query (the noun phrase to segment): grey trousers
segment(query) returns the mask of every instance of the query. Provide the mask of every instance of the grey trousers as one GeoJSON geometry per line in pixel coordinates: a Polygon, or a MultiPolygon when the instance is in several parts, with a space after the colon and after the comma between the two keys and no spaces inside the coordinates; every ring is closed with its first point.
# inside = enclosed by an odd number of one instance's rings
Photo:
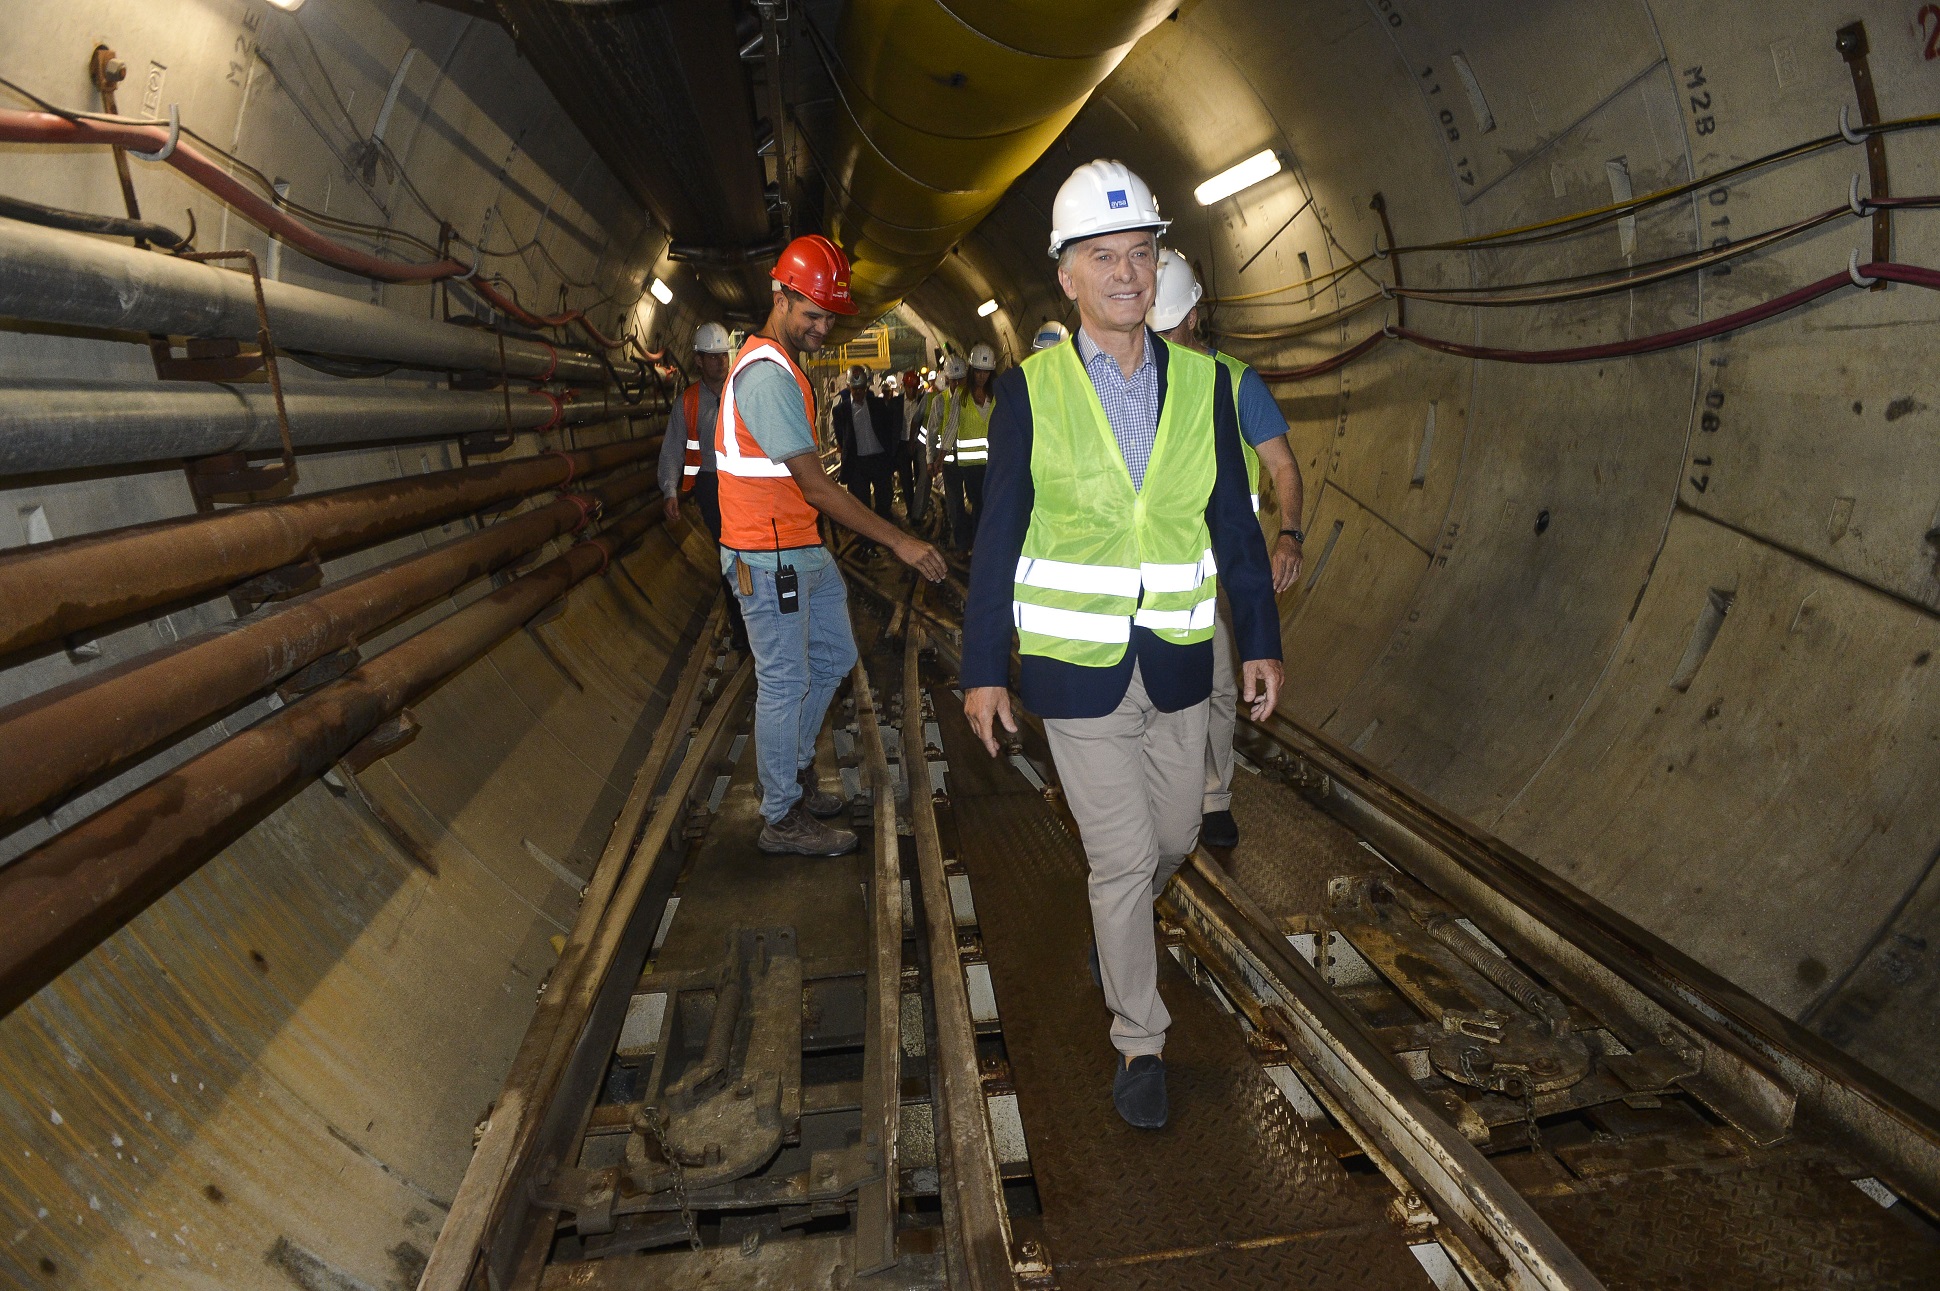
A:
{"type": "Polygon", "coordinates": [[[1238,671],[1228,606],[1222,593],[1215,618],[1213,681],[1209,700],[1208,737],[1204,767],[1204,784],[1201,810],[1205,813],[1230,810],[1234,769],[1234,736],[1237,723],[1238,671]]]}
{"type": "Polygon", "coordinates": [[[1204,702],[1171,714],[1158,711],[1151,703],[1136,665],[1126,695],[1113,712],[1101,718],[1045,720],[1044,727],[1067,802],[1081,831],[1089,868],[1088,892],[1106,1002],[1113,1016],[1111,1035],[1113,1046],[1128,1058],[1161,1052],[1170,1018],[1157,990],[1157,948],[1152,903],[1197,843],[1208,707],[1204,702]]]}

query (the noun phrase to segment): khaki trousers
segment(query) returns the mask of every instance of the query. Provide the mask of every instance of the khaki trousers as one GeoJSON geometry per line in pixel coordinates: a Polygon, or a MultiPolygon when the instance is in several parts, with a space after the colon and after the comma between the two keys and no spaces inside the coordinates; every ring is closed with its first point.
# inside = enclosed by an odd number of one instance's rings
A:
{"type": "Polygon", "coordinates": [[[1157,949],[1152,903],[1198,842],[1208,705],[1204,702],[1174,713],[1159,712],[1151,703],[1136,665],[1125,696],[1113,712],[1101,718],[1045,720],[1045,729],[1066,800],[1081,831],[1089,868],[1088,893],[1106,1003],[1113,1015],[1111,1036],[1115,1049],[1129,1057],[1161,1052],[1170,1017],[1157,991],[1157,949]]]}
{"type": "Polygon", "coordinates": [[[1215,617],[1213,680],[1209,701],[1208,738],[1204,767],[1204,782],[1201,811],[1205,813],[1229,810],[1232,796],[1231,789],[1234,772],[1234,738],[1237,721],[1238,671],[1228,606],[1222,592],[1215,617]]]}

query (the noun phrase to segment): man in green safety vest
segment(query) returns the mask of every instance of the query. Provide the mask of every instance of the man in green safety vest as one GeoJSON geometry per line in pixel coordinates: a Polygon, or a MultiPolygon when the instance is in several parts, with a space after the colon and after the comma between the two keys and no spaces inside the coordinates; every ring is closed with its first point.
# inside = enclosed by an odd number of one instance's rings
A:
{"type": "Polygon", "coordinates": [[[994,757],[998,725],[1017,730],[1008,689],[1013,629],[1022,655],[1021,699],[1041,716],[1068,804],[1084,838],[1094,939],[1093,972],[1112,1015],[1111,1040],[1120,1055],[1111,1096],[1122,1118],[1138,1128],[1160,1128],[1168,1117],[1162,1052],[1170,1017],[1158,993],[1153,901],[1194,847],[1200,829],[1216,597],[1223,586],[1231,603],[1245,695],[1261,719],[1276,703],[1283,671],[1270,568],[1251,505],[1230,374],[1210,356],[1163,342],[1145,326],[1158,271],[1157,233],[1166,226],[1148,187],[1121,163],[1099,160],[1078,168],[1062,187],[1053,206],[1051,246],[1061,286],[1078,307],[1080,325],[1071,340],[1039,351],[999,378],[989,429],[989,472],[965,612],[961,675],[968,721],[994,757]]]}
{"type": "MultiPolygon", "coordinates": [[[[1161,252],[1155,298],[1146,320],[1155,332],[1175,345],[1214,355],[1231,378],[1254,511],[1261,511],[1259,480],[1263,465],[1273,484],[1278,532],[1270,547],[1274,594],[1284,593],[1298,578],[1302,562],[1303,481],[1287,439],[1288,423],[1257,372],[1239,359],[1209,349],[1197,334],[1202,287],[1183,255],[1169,248],[1161,252]]],[[[1210,846],[1235,847],[1240,833],[1231,811],[1237,683],[1228,609],[1222,602],[1215,627],[1214,668],[1200,840],[1210,846]]]]}

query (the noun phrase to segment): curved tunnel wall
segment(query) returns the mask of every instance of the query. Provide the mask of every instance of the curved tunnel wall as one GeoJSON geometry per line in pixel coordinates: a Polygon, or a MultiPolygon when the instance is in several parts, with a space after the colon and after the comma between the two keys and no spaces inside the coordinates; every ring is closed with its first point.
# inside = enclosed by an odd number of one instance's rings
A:
{"type": "MultiPolygon", "coordinates": [[[[1654,356],[1546,367],[1470,361],[1393,345],[1326,378],[1276,386],[1307,483],[1307,570],[1281,603],[1290,679],[1282,705],[1523,850],[1931,1101],[1940,1091],[1930,1060],[1940,1015],[1932,949],[1939,939],[1940,691],[1930,662],[1939,643],[1940,409],[1929,362],[1940,304],[1928,291],[1851,291],[1728,337],[1654,356]]],[[[1912,6],[1708,3],[1427,4],[1417,0],[1198,0],[1141,41],[1047,155],[911,304],[965,336],[1029,334],[1044,317],[1070,318],[1040,246],[1056,185],[1092,155],[1121,157],[1155,184],[1180,247],[1220,297],[1251,295],[1338,269],[1369,252],[1381,230],[1369,199],[1381,192],[1402,246],[1477,235],[1639,196],[1832,131],[1855,93],[1833,33],[1856,18],[1865,21],[1884,118],[1940,108],[1940,74],[1912,6]],[[1266,146],[1282,151],[1288,171],[1210,209],[1192,203],[1194,184],[1266,146]],[[969,313],[987,282],[1007,307],[987,326],[969,313]]],[[[1513,250],[1407,255],[1402,270],[1415,287],[1536,280],[1684,253],[1842,205],[1864,150],[1842,145],[1568,239],[1513,250]]],[[[1786,246],[1695,277],[1588,302],[1494,311],[1408,303],[1411,328],[1476,344],[1539,349],[1621,340],[1718,317],[1871,257],[1868,224],[1846,217],[1786,246]]],[[[1333,284],[1218,305],[1213,325],[1230,333],[1287,331],[1375,289],[1355,272],[1333,284]]],[[[1265,368],[1311,363],[1393,320],[1388,304],[1300,337],[1223,342],[1265,368]]],[[[1894,193],[1936,192],[1940,138],[1914,131],[1887,141],[1894,193]]],[[[1894,219],[1894,259],[1940,264],[1933,221],[1914,212],[1894,219]]]]}
{"type": "MultiPolygon", "coordinates": [[[[11,1287],[412,1288],[444,1216],[563,935],[713,595],[670,535],[656,528],[633,555],[572,593],[562,615],[511,637],[414,707],[422,729],[415,743],[352,778],[340,771],[303,791],[0,1024],[0,1283],[11,1287]]],[[[350,147],[371,134],[394,77],[400,87],[385,139],[418,191],[467,236],[522,254],[487,261],[529,305],[556,310],[563,296],[615,333],[628,315],[651,346],[685,335],[697,284],[661,259],[664,243],[495,25],[415,2],[329,0],[288,16],[261,2],[40,6],[0,2],[0,73],[65,106],[93,106],[85,65],[95,41],[112,45],[132,69],[120,103],[137,114],[152,74],[161,106],[281,181],[306,205],[435,237],[435,226],[381,162],[367,188],[350,147]],[[673,285],[675,307],[634,306],[649,271],[673,285]]],[[[0,547],[193,513],[180,467],[144,466],[0,480],[0,547]]],[[[437,288],[371,285],[282,250],[165,168],[134,164],[144,215],[182,229],[193,209],[203,248],[249,246],[283,280],[438,318],[437,288]]],[[[3,705],[228,621],[220,596],[0,664],[3,705]]],[[[31,327],[0,332],[0,376],[157,389],[146,347],[31,327]]],[[[121,197],[105,150],[5,150],[6,193],[68,208],[119,213],[121,197]]],[[[259,699],[0,839],[0,864],[267,713],[259,699]]],[[[456,441],[300,454],[302,493],[460,466],[456,441]]],[[[468,517],[324,562],[326,585],[462,534],[477,522],[468,517]]],[[[508,457],[659,431],[657,417],[517,437],[508,457]]],[[[364,644],[367,657],[491,590],[484,579],[364,644]]],[[[283,377],[296,393],[349,385],[285,360],[283,377]]],[[[443,376],[406,371],[355,385],[443,389],[443,376]]],[[[524,571],[562,547],[557,542],[515,567],[524,571]]]]}

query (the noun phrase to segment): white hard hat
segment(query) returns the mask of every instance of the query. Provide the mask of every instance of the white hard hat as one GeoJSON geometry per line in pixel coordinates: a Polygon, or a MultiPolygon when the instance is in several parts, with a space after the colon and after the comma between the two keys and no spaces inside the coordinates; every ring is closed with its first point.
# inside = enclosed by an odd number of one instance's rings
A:
{"type": "Polygon", "coordinates": [[[865,385],[869,379],[866,369],[856,366],[851,368],[847,376],[847,385],[853,388],[859,388],[865,385]]]}
{"type": "Polygon", "coordinates": [[[695,353],[716,354],[724,355],[730,353],[731,345],[729,334],[721,324],[714,322],[708,322],[701,325],[696,331],[694,343],[695,353]]]}
{"type": "Polygon", "coordinates": [[[1061,343],[1069,338],[1069,331],[1063,324],[1055,320],[1046,320],[1033,339],[1033,350],[1046,349],[1061,343]]]}
{"type": "Polygon", "coordinates": [[[991,346],[981,343],[972,348],[968,357],[968,366],[986,371],[994,371],[997,364],[995,353],[991,346]]]}
{"type": "Polygon", "coordinates": [[[1159,215],[1158,205],[1148,185],[1119,161],[1098,159],[1077,168],[1064,182],[1054,200],[1049,254],[1056,257],[1069,242],[1117,232],[1145,229],[1162,232],[1170,223],[1159,215]]]}
{"type": "Polygon", "coordinates": [[[1202,298],[1203,289],[1183,255],[1167,247],[1161,251],[1153,304],[1148,309],[1147,322],[1156,331],[1164,333],[1179,325],[1202,298]]]}
{"type": "Polygon", "coordinates": [[[943,373],[946,380],[961,380],[967,375],[967,367],[963,359],[955,355],[950,355],[944,360],[943,373]]]}

